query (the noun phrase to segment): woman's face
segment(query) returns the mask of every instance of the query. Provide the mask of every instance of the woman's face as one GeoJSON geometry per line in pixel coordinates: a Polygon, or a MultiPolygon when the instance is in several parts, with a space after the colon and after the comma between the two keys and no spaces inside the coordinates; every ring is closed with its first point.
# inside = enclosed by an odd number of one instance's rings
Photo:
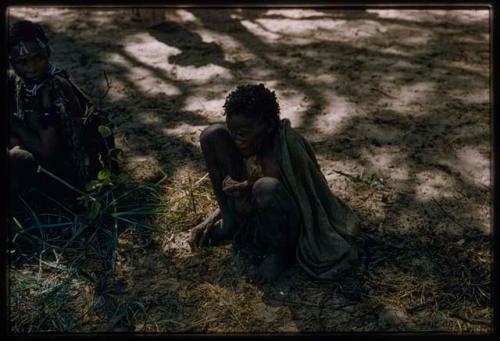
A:
{"type": "Polygon", "coordinates": [[[267,136],[272,130],[271,122],[264,120],[260,120],[242,115],[237,114],[230,117],[226,117],[226,123],[229,131],[234,140],[237,147],[241,154],[246,157],[256,154],[260,149],[267,136]]]}
{"type": "Polygon", "coordinates": [[[20,44],[13,47],[10,53],[11,58],[10,62],[15,72],[22,78],[29,81],[36,81],[40,79],[46,71],[49,64],[47,48],[41,48],[36,42],[28,41],[23,43],[23,46],[20,44]]]}

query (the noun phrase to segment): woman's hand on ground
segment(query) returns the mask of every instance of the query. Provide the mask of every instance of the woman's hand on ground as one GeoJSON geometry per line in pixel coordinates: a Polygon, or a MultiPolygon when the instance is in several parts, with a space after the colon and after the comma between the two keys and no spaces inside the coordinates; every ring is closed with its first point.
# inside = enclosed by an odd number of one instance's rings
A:
{"type": "Polygon", "coordinates": [[[207,220],[192,228],[191,231],[190,236],[188,240],[188,243],[192,252],[193,252],[202,247],[207,245],[209,242],[209,238],[212,232],[215,228],[217,226],[216,222],[212,221],[207,221],[207,220]]]}

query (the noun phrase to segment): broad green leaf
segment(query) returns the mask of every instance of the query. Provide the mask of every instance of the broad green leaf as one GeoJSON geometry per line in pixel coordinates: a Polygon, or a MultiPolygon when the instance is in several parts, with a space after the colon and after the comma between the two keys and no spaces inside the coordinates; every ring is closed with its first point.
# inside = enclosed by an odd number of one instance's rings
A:
{"type": "Polygon", "coordinates": [[[97,175],[97,179],[102,181],[107,180],[109,180],[111,174],[110,170],[105,168],[105,169],[100,170],[97,175]]]}
{"type": "Polygon", "coordinates": [[[104,125],[99,125],[98,130],[99,133],[105,138],[111,136],[112,132],[110,128],[104,125]]]}
{"type": "Polygon", "coordinates": [[[91,206],[88,212],[88,219],[91,220],[95,219],[99,214],[101,210],[101,203],[98,201],[94,201],[91,206]]]}

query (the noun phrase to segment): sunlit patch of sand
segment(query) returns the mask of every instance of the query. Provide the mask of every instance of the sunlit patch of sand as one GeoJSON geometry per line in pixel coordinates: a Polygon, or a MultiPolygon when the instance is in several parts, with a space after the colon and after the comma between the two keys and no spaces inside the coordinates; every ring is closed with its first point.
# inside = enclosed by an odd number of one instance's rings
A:
{"type": "Polygon", "coordinates": [[[315,119],[313,127],[318,132],[324,135],[332,135],[342,130],[343,128],[342,123],[349,118],[353,118],[356,114],[356,105],[337,93],[333,89],[329,92],[329,96],[324,97],[325,104],[320,113],[311,112],[314,115],[318,115],[315,119]]]}
{"type": "Polygon", "coordinates": [[[381,147],[372,147],[368,149],[365,148],[362,154],[363,159],[369,162],[369,167],[376,171],[377,174],[393,181],[401,181],[403,182],[409,179],[410,170],[407,161],[407,157],[406,153],[402,151],[400,147],[392,146],[383,146],[381,147]]]}
{"type": "MultiPolygon", "coordinates": [[[[148,78],[150,82],[154,82],[155,78],[160,80],[160,83],[166,83],[166,79],[187,80],[191,80],[196,79],[197,82],[203,82],[210,81],[216,78],[223,80],[229,80],[233,78],[231,72],[227,69],[221,66],[210,63],[202,66],[194,66],[190,65],[186,66],[175,65],[168,62],[169,57],[179,55],[182,51],[178,48],[167,45],[157,40],[148,33],[139,33],[126,39],[123,43],[126,43],[125,52],[137,59],[142,65],[143,69],[152,69],[149,74],[148,78]]],[[[158,90],[159,93],[164,90],[158,90]]]]}
{"type": "Polygon", "coordinates": [[[304,100],[304,95],[297,91],[289,91],[289,89],[277,89],[276,92],[280,106],[280,114],[281,118],[286,118],[290,120],[292,127],[296,127],[301,126],[302,122],[303,116],[307,111],[309,106],[304,100]]]}
{"type": "Polygon", "coordinates": [[[392,109],[402,112],[406,112],[414,109],[410,106],[414,104],[425,105],[434,103],[436,98],[435,89],[436,86],[434,82],[417,82],[412,84],[406,85],[401,85],[399,89],[391,92],[391,96],[397,99],[397,101],[393,101],[392,109]]]}
{"type": "Polygon", "coordinates": [[[491,164],[489,158],[481,153],[475,146],[464,146],[456,151],[455,155],[450,157],[446,160],[442,161],[442,163],[450,167],[462,175],[466,179],[477,185],[488,187],[491,185],[490,170],[491,164]]]}
{"type": "Polygon", "coordinates": [[[148,125],[158,124],[162,122],[162,120],[157,113],[153,112],[140,112],[142,113],[138,113],[136,117],[140,122],[145,124],[148,125]]]}
{"type": "Polygon", "coordinates": [[[151,36],[148,32],[142,32],[127,37],[123,40],[123,44],[125,44],[124,50],[145,65],[151,65],[164,64],[166,60],[169,56],[173,56],[181,53],[181,49],[167,45],[151,36]]]}
{"type": "Polygon", "coordinates": [[[447,91],[447,95],[458,100],[464,103],[469,104],[490,103],[490,89],[470,89],[469,91],[465,91],[452,89],[447,91]]]}
{"type": "Polygon", "coordinates": [[[417,10],[381,9],[383,10],[368,9],[367,12],[370,13],[377,14],[379,18],[401,20],[411,22],[418,22],[420,23],[428,21],[430,17],[434,17],[434,19],[451,19],[453,18],[465,22],[470,22],[479,21],[484,22],[484,20],[489,18],[489,10],[458,10],[454,9],[440,10],[417,10]]]}
{"type": "Polygon", "coordinates": [[[383,26],[375,21],[367,20],[354,20],[348,21],[344,19],[303,19],[299,20],[293,19],[268,19],[264,18],[252,21],[248,20],[244,20],[241,22],[249,31],[258,36],[268,43],[279,42],[284,44],[299,45],[305,45],[319,40],[334,41],[349,41],[367,38],[379,33],[377,29],[383,26]],[[309,38],[314,33],[318,38],[314,41],[309,38]],[[347,29],[348,26],[355,26],[355,30],[347,29]]]}
{"type": "Polygon", "coordinates": [[[455,186],[455,180],[447,174],[438,170],[425,170],[427,171],[420,172],[416,174],[415,179],[417,183],[415,190],[415,199],[426,203],[432,199],[439,199],[444,198],[453,199],[456,193],[454,188],[455,186]]]}
{"type": "MultiPolygon", "coordinates": [[[[129,60],[122,55],[123,54],[112,52],[114,53],[107,53],[106,55],[108,62],[112,65],[127,69],[127,73],[118,75],[125,78],[129,81],[141,89],[144,93],[148,93],[152,95],[157,94],[163,94],[173,96],[178,95],[181,93],[179,88],[172,84],[167,83],[164,74],[158,75],[158,72],[142,66],[136,66],[129,60]]],[[[114,71],[112,66],[109,68],[114,71]]]]}
{"type": "Polygon", "coordinates": [[[202,95],[192,95],[187,97],[182,108],[182,110],[192,111],[197,112],[202,112],[204,116],[207,116],[211,117],[219,114],[220,115],[223,111],[223,105],[225,101],[224,97],[220,96],[214,99],[208,99],[202,95]]]}
{"type": "Polygon", "coordinates": [[[194,28],[193,27],[193,32],[199,34],[202,40],[207,43],[214,43],[218,45],[224,53],[224,57],[226,61],[231,62],[235,62],[242,61],[250,59],[256,59],[255,55],[249,51],[248,47],[247,47],[239,41],[230,35],[221,32],[210,30],[200,24],[194,28]]]}

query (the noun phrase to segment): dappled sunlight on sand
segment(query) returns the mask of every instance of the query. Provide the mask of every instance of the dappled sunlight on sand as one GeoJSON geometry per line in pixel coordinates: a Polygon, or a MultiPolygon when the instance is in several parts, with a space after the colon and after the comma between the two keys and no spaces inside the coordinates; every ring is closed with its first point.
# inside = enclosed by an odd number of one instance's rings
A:
{"type": "Polygon", "coordinates": [[[415,177],[417,181],[417,185],[415,189],[415,199],[424,202],[428,202],[432,199],[437,199],[446,198],[450,199],[454,198],[455,191],[454,190],[454,181],[452,177],[441,171],[437,170],[427,171],[419,172],[415,177]]]}
{"type": "Polygon", "coordinates": [[[409,179],[410,168],[406,162],[408,155],[402,151],[400,147],[392,146],[385,146],[376,148],[373,147],[363,153],[362,152],[362,157],[369,163],[369,167],[377,172],[377,174],[390,174],[390,180],[397,182],[399,181],[404,182],[409,179]]]}
{"type": "MultiPolygon", "coordinates": [[[[434,103],[436,94],[435,89],[436,86],[434,82],[419,82],[406,85],[401,85],[398,90],[390,94],[395,98],[397,98],[397,101],[393,101],[393,109],[401,112],[414,111],[412,105],[418,104],[419,105],[427,105],[430,103],[434,103]]],[[[423,115],[428,114],[426,113],[422,113],[423,115]]]]}
{"type": "Polygon", "coordinates": [[[321,112],[317,116],[313,125],[313,126],[319,133],[327,135],[333,135],[337,132],[341,131],[343,128],[342,122],[347,118],[354,118],[357,113],[355,104],[349,101],[343,96],[336,94],[334,90],[332,90],[329,95],[324,97],[324,105],[321,112]],[[336,113],[333,116],[332,113],[336,113]]]}
{"type": "Polygon", "coordinates": [[[450,155],[448,159],[442,162],[449,166],[468,180],[476,184],[486,187],[490,187],[491,184],[490,179],[490,155],[484,155],[476,148],[472,146],[464,146],[456,151],[456,153],[454,157],[450,155]]]}

